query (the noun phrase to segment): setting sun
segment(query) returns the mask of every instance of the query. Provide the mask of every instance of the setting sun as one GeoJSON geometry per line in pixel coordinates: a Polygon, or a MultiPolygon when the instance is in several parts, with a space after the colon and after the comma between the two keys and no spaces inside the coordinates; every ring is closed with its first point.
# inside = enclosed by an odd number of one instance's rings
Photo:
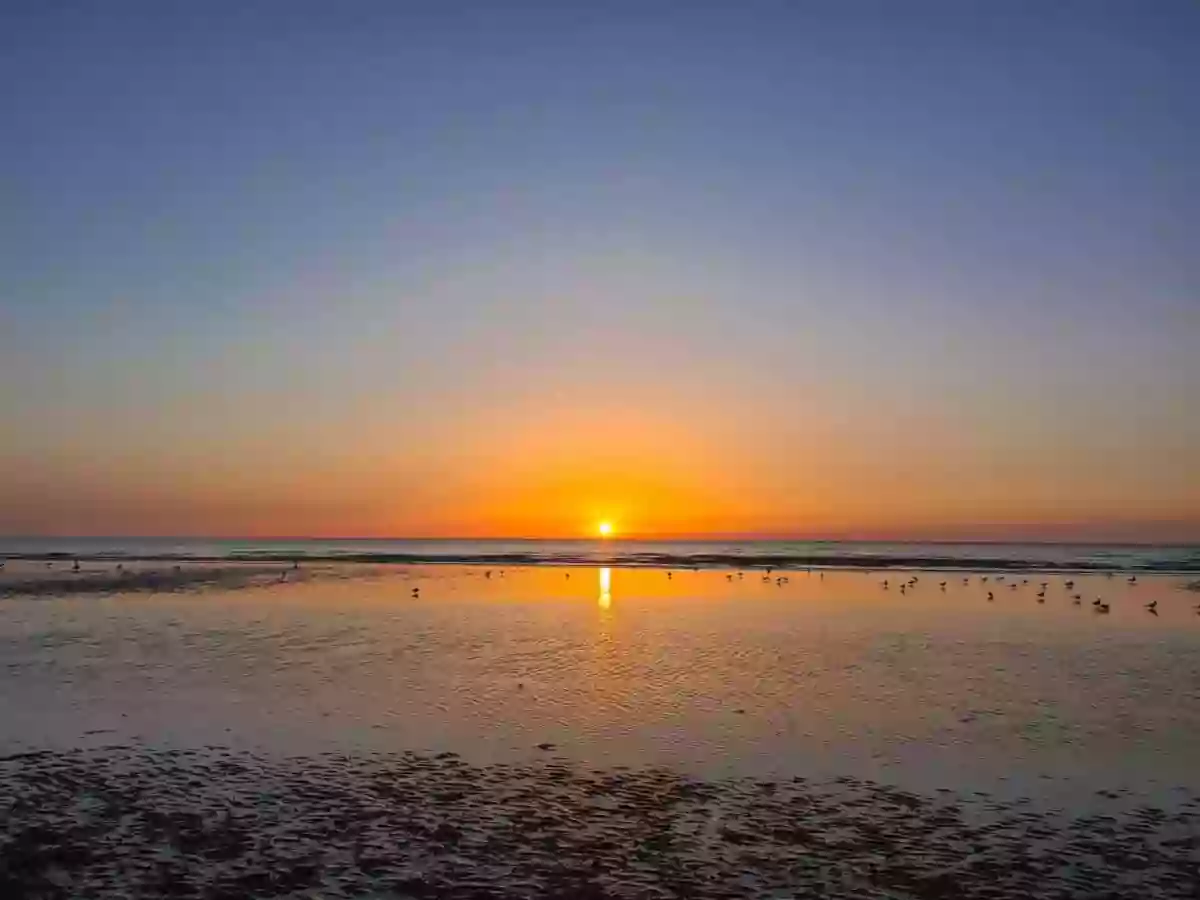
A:
{"type": "Polygon", "coordinates": [[[607,537],[611,536],[613,529],[611,523],[607,521],[599,522],[598,529],[599,535],[602,537],[607,537]]]}

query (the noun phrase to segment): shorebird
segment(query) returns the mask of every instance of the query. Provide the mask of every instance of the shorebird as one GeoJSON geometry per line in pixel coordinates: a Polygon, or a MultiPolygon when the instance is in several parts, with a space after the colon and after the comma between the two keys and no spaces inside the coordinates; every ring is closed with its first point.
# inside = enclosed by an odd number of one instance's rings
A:
{"type": "Polygon", "coordinates": [[[1022,579],[1022,584],[1028,584],[1028,579],[1022,579]]]}
{"type": "Polygon", "coordinates": [[[744,578],[744,574],[742,571],[738,571],[736,576],[740,579],[744,578]]]}
{"type": "Polygon", "coordinates": [[[1081,595],[1079,594],[1074,594],[1072,598],[1078,600],[1081,599],[1081,595]]]}
{"type": "Polygon", "coordinates": [[[946,581],[942,581],[941,583],[940,581],[940,589],[945,592],[947,582],[946,581]]]}
{"type": "Polygon", "coordinates": [[[1018,585],[1014,583],[1009,585],[1010,590],[1016,590],[1018,586],[1016,586],[1018,585]]]}
{"type": "Polygon", "coordinates": [[[419,596],[420,588],[415,586],[413,586],[411,593],[414,598],[419,596]]]}
{"type": "Polygon", "coordinates": [[[76,572],[80,571],[80,564],[78,560],[74,560],[73,563],[72,571],[76,572]]]}
{"type": "Polygon", "coordinates": [[[1101,603],[1097,608],[1098,613],[1106,614],[1110,612],[1110,605],[1107,603],[1101,603]]]}
{"type": "Polygon", "coordinates": [[[993,592],[989,591],[987,595],[987,597],[988,601],[992,601],[994,600],[994,596],[993,592]]]}
{"type": "Polygon", "coordinates": [[[1064,587],[1069,590],[1074,588],[1074,580],[1069,580],[1064,583],[1064,587]]]}
{"type": "Polygon", "coordinates": [[[1045,594],[1044,590],[1040,591],[1036,595],[1039,603],[1043,603],[1045,599],[1045,594]]]}
{"type": "Polygon", "coordinates": [[[885,579],[882,583],[882,587],[885,591],[889,588],[889,584],[888,580],[885,579]]]}
{"type": "Polygon", "coordinates": [[[668,579],[673,579],[673,573],[669,571],[666,574],[668,579]]]}
{"type": "Polygon", "coordinates": [[[566,580],[570,580],[571,575],[568,571],[568,573],[565,573],[565,578],[566,580]]]}
{"type": "Polygon", "coordinates": [[[987,576],[981,576],[980,581],[981,579],[981,583],[985,583],[989,580],[987,576]]]}
{"type": "Polygon", "coordinates": [[[1127,580],[1129,584],[1136,584],[1137,582],[1137,578],[1135,575],[1131,575],[1127,580]]]}
{"type": "Polygon", "coordinates": [[[279,581],[281,582],[286,581],[287,577],[287,570],[283,570],[280,574],[279,581]]]}
{"type": "Polygon", "coordinates": [[[1156,612],[1157,610],[1158,601],[1154,600],[1144,605],[1146,609],[1152,612],[1156,612]]]}
{"type": "Polygon", "coordinates": [[[485,577],[486,579],[490,579],[492,575],[492,574],[491,570],[486,570],[485,573],[485,577]]]}
{"type": "Polygon", "coordinates": [[[969,583],[969,578],[963,578],[963,583],[964,585],[968,585],[969,583]]]}
{"type": "Polygon", "coordinates": [[[1079,599],[1074,599],[1072,604],[1077,606],[1081,605],[1081,600],[1079,599]]]}
{"type": "Polygon", "coordinates": [[[727,581],[732,581],[733,578],[732,574],[726,574],[725,578],[726,576],[727,581]]]}

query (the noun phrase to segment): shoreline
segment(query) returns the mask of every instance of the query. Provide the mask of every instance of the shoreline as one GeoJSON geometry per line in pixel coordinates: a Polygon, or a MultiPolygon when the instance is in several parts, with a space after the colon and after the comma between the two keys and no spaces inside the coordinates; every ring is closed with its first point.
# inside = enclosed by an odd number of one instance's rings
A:
{"type": "Polygon", "coordinates": [[[967,573],[1122,574],[1187,575],[1200,573],[1200,560],[1174,565],[1080,562],[1069,565],[1057,565],[1034,560],[929,556],[803,556],[776,554],[679,554],[623,553],[604,555],[515,553],[429,554],[407,553],[360,553],[324,554],[248,552],[223,555],[84,553],[53,552],[11,553],[0,558],[0,563],[8,561],[51,563],[129,563],[231,565],[356,564],[545,567],[696,569],[700,570],[861,571],[937,571],[967,573]]]}

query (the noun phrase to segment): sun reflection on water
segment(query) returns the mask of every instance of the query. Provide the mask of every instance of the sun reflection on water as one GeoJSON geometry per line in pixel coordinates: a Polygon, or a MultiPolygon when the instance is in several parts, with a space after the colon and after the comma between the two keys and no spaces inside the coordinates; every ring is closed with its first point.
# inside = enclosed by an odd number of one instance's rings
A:
{"type": "Polygon", "coordinates": [[[606,609],[610,608],[612,602],[611,591],[611,568],[607,567],[603,567],[598,570],[599,578],[599,596],[598,601],[599,605],[602,609],[606,609]]]}

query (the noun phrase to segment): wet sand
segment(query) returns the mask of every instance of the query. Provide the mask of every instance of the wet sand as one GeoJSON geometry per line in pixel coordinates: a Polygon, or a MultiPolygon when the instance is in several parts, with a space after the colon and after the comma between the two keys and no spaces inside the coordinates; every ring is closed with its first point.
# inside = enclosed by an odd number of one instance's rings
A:
{"type": "Polygon", "coordinates": [[[829,783],[748,779],[697,780],[662,769],[586,770],[561,760],[475,768],[451,754],[328,756],[282,760],[213,749],[175,752],[114,750],[30,753],[0,759],[4,828],[0,835],[0,894],[6,897],[271,897],[620,898],[675,897],[714,898],[805,896],[840,898],[1194,898],[1200,883],[1200,800],[1189,796],[1172,812],[1146,806],[1075,817],[977,795],[922,796],[854,778],[829,783]]]}
{"type": "Polygon", "coordinates": [[[181,565],[176,589],[114,587],[112,564],[76,574],[25,561],[5,572],[6,582],[47,586],[3,595],[0,612],[0,897],[541,897],[1194,898],[1200,894],[1200,681],[1200,617],[1184,577],[1020,576],[840,572],[806,573],[535,568],[308,566],[281,582],[276,564],[181,565]],[[49,586],[73,577],[74,592],[49,586]]]}
{"type": "Polygon", "coordinates": [[[248,562],[194,561],[172,562],[160,560],[132,559],[119,561],[89,559],[79,561],[77,569],[72,561],[9,559],[0,573],[0,597],[56,597],[132,593],[166,593],[203,590],[235,590],[283,582],[294,583],[332,577],[359,577],[371,571],[374,567],[325,564],[294,567],[292,562],[248,562]]]}

